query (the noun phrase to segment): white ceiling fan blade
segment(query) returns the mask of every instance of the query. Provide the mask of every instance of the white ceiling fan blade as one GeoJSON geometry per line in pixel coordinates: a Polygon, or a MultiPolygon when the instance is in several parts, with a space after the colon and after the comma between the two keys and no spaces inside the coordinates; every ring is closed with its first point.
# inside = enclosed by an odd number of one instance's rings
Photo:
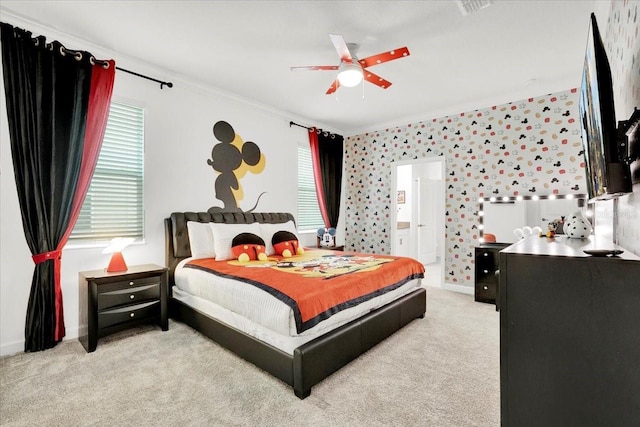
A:
{"type": "Polygon", "coordinates": [[[338,35],[330,34],[331,40],[342,62],[346,62],[349,63],[353,62],[351,54],[346,44],[342,35],[338,35]]]}
{"type": "Polygon", "coordinates": [[[332,66],[300,66],[290,67],[291,72],[292,71],[300,71],[319,70],[336,70],[340,67],[338,66],[330,65],[332,66]]]}

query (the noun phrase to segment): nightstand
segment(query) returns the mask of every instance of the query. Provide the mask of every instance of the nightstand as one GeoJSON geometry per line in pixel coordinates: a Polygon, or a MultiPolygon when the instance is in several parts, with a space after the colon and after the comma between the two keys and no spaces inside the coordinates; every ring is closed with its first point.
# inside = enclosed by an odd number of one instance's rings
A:
{"type": "Polygon", "coordinates": [[[168,329],[167,290],[168,268],[152,264],[132,266],[125,272],[109,273],[104,270],[85,271],[79,273],[79,320],[81,335],[79,339],[88,353],[96,350],[98,339],[105,336],[142,323],[157,323],[164,332],[168,329]],[[82,334],[84,328],[86,324],[86,334],[82,334]]]}
{"type": "Polygon", "coordinates": [[[498,278],[495,273],[499,270],[499,252],[511,244],[507,243],[485,243],[475,248],[475,301],[494,304],[498,307],[496,302],[498,291],[498,278]]]}

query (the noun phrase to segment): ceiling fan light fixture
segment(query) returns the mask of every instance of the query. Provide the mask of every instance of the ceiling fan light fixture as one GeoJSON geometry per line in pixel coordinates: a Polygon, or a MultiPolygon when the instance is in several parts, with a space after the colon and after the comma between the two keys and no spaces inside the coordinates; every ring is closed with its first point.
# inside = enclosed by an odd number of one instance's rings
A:
{"type": "Polygon", "coordinates": [[[339,72],[337,78],[340,84],[345,87],[353,87],[357,85],[362,81],[363,77],[363,71],[361,66],[355,62],[350,63],[342,63],[339,69],[339,72]]]}

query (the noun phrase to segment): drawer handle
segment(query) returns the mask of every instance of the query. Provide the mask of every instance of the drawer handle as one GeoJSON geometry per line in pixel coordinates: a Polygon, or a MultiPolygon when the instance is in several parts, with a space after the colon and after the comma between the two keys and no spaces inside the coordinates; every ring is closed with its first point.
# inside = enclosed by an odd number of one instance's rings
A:
{"type": "Polygon", "coordinates": [[[483,256],[487,257],[488,255],[489,257],[489,254],[485,252],[484,254],[483,252],[483,256]]]}
{"type": "Polygon", "coordinates": [[[487,286],[483,286],[483,289],[486,290],[489,288],[487,286]]]}
{"type": "Polygon", "coordinates": [[[135,317],[135,313],[131,312],[133,313],[130,313],[130,317],[132,318],[135,317]]]}
{"type": "Polygon", "coordinates": [[[133,286],[134,284],[134,282],[132,281],[128,283],[130,284],[128,285],[133,286]]]}
{"type": "Polygon", "coordinates": [[[130,299],[132,300],[136,297],[133,295],[134,294],[130,295],[130,299]]]}
{"type": "Polygon", "coordinates": [[[484,273],[488,273],[488,270],[483,270],[484,273]]]}

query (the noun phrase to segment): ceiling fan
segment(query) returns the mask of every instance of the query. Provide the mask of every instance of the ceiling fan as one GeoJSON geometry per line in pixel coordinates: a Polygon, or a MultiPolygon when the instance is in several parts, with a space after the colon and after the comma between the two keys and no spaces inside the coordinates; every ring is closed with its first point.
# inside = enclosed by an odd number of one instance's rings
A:
{"type": "Polygon", "coordinates": [[[380,87],[386,89],[391,86],[391,82],[369,71],[368,67],[405,57],[410,55],[408,48],[404,47],[370,56],[360,60],[356,57],[358,45],[354,43],[345,43],[344,38],[340,35],[330,34],[330,38],[340,58],[340,65],[303,66],[291,67],[291,71],[310,70],[339,70],[338,75],[325,94],[331,94],[335,92],[340,85],[348,87],[353,87],[360,83],[363,79],[380,87]]]}

